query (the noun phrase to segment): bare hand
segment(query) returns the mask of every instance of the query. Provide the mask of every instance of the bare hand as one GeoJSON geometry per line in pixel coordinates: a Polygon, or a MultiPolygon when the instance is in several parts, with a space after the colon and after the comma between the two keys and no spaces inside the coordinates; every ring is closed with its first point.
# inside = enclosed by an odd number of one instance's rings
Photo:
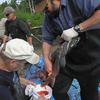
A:
{"type": "Polygon", "coordinates": [[[30,84],[35,86],[37,85],[33,82],[29,80],[27,80],[24,78],[20,77],[20,81],[21,85],[22,85],[26,86],[30,84]]]}
{"type": "Polygon", "coordinates": [[[52,62],[48,59],[46,59],[45,62],[45,68],[48,73],[48,75],[49,77],[52,73],[52,62]]]}

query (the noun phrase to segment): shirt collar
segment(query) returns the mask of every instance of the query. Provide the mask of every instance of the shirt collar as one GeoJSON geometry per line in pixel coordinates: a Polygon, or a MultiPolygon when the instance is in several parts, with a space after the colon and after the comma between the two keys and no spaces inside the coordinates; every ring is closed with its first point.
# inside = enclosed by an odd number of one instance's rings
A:
{"type": "Polygon", "coordinates": [[[61,5],[63,6],[67,6],[67,0],[61,0],[61,5]]]}

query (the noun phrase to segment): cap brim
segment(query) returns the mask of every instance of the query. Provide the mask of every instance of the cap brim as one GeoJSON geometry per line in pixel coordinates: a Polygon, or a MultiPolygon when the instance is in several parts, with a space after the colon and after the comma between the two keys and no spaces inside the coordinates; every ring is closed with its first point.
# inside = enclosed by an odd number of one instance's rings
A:
{"type": "Polygon", "coordinates": [[[34,64],[38,63],[39,59],[39,56],[37,54],[33,53],[33,54],[30,58],[26,59],[26,61],[32,64],[34,64]]]}

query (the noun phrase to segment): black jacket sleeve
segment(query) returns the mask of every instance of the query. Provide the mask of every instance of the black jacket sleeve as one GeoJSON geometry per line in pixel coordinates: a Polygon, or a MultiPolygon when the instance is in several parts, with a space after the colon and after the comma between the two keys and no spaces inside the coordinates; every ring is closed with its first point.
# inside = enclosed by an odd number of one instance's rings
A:
{"type": "Polygon", "coordinates": [[[27,36],[31,36],[31,33],[29,28],[25,22],[21,20],[19,20],[19,24],[18,25],[20,26],[18,26],[22,32],[26,34],[27,36]]]}

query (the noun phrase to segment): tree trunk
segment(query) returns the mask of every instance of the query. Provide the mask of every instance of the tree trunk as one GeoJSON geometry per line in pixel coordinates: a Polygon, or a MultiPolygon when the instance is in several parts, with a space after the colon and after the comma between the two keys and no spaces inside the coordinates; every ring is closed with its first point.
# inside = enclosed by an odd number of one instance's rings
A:
{"type": "Polygon", "coordinates": [[[32,4],[32,10],[34,14],[35,12],[35,5],[33,0],[31,0],[32,4]]]}
{"type": "Polygon", "coordinates": [[[31,14],[32,12],[31,1],[29,0],[28,1],[29,7],[30,9],[31,14]]]}

